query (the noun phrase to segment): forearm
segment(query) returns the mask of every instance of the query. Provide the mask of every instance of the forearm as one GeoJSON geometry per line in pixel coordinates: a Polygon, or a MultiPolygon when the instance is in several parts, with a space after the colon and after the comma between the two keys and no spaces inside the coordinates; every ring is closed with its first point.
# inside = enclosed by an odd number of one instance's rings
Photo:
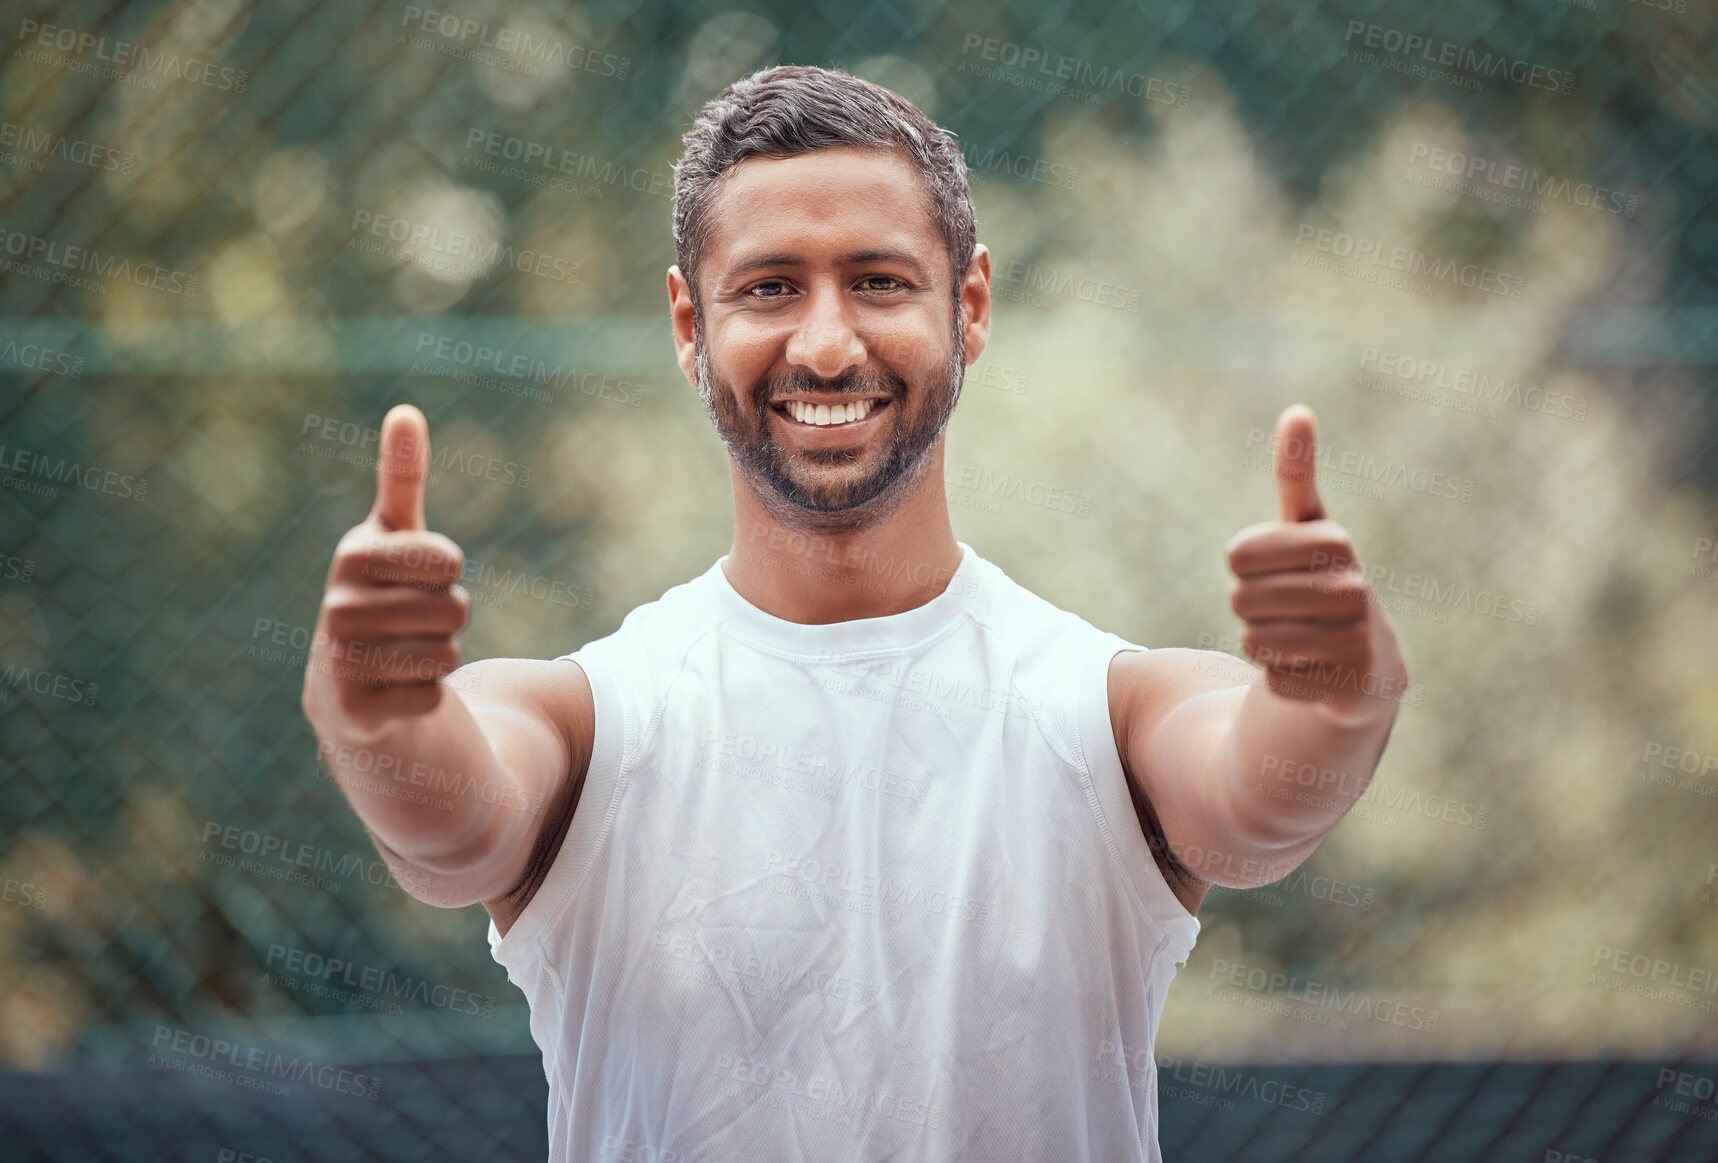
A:
{"type": "Polygon", "coordinates": [[[506,870],[498,866],[505,854],[521,850],[540,813],[509,773],[462,694],[457,675],[442,683],[441,697],[433,710],[407,717],[391,717],[372,727],[343,712],[333,698],[319,698],[314,690],[304,706],[318,740],[319,759],[367,828],[428,889],[431,882],[442,882],[431,895],[444,897],[449,889],[475,900],[505,889],[506,870]]]}
{"type": "Polygon", "coordinates": [[[1397,703],[1374,695],[1358,706],[1339,712],[1326,703],[1287,698],[1272,692],[1263,680],[1248,686],[1226,731],[1213,752],[1210,776],[1220,787],[1252,844],[1281,850],[1286,858],[1315,845],[1365,792],[1381,758],[1396,718],[1397,703]]]}

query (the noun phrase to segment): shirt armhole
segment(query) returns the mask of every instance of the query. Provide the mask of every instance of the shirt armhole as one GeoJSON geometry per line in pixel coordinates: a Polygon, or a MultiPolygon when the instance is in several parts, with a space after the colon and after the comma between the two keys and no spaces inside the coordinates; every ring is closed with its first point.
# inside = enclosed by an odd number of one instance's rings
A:
{"type": "Polygon", "coordinates": [[[1073,727],[1082,772],[1088,781],[1088,792],[1108,847],[1147,917],[1164,934],[1175,964],[1184,964],[1199,931],[1199,921],[1176,897],[1160,871],[1148,845],[1136,813],[1116,746],[1109,708],[1107,676],[1110,663],[1120,651],[1146,649],[1115,637],[1101,650],[1089,656],[1094,660],[1081,666],[1073,727]]]}
{"type": "Polygon", "coordinates": [[[592,750],[579,803],[560,847],[541,885],[503,937],[491,919],[488,936],[493,956],[511,972],[554,932],[598,858],[612,830],[627,783],[626,768],[635,756],[638,726],[628,712],[619,684],[606,663],[582,650],[556,659],[575,661],[585,673],[592,692],[594,715],[592,750]]]}

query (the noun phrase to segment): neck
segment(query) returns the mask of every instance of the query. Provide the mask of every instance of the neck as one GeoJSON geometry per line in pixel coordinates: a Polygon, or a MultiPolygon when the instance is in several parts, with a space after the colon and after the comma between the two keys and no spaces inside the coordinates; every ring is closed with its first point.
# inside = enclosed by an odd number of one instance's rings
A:
{"type": "Polygon", "coordinates": [[[961,551],[952,531],[944,487],[943,443],[939,440],[927,454],[916,479],[904,483],[909,491],[882,516],[843,528],[812,520],[796,521],[769,508],[731,462],[736,520],[734,541],[723,570],[731,586],[752,605],[783,620],[803,624],[822,624],[892,615],[921,606],[943,592],[961,561],[961,551]]]}

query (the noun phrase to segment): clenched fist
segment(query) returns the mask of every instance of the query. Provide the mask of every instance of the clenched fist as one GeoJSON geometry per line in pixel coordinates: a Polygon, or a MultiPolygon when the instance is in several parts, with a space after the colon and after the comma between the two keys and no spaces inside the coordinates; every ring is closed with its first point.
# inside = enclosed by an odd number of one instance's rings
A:
{"type": "Polygon", "coordinates": [[[376,501],[366,519],[343,535],[335,550],[306,670],[302,707],[313,722],[342,718],[361,732],[375,732],[394,719],[427,713],[439,706],[443,679],[459,666],[457,635],[469,620],[469,595],[457,583],[464,567],[464,554],[448,537],[426,530],[424,494],[430,460],[428,425],[422,413],[410,404],[391,408],[383,421],[378,449],[376,501]]]}
{"type": "Polygon", "coordinates": [[[1245,528],[1227,546],[1227,560],[1236,579],[1231,588],[1231,606],[1245,624],[1240,643],[1248,656],[1263,667],[1270,690],[1285,697],[1318,702],[1345,716],[1374,709],[1389,714],[1407,691],[1407,671],[1394,631],[1379,606],[1347,531],[1327,517],[1315,484],[1315,419],[1306,405],[1293,405],[1282,413],[1276,426],[1273,469],[1279,495],[1279,519],[1245,528]]]}

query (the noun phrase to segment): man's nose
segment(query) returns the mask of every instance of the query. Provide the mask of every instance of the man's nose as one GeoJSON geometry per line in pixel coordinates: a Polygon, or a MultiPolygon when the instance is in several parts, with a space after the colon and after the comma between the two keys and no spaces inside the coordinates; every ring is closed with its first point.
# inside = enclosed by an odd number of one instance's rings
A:
{"type": "Polygon", "coordinates": [[[867,351],[852,326],[838,293],[830,288],[812,292],[808,309],[787,344],[785,358],[789,363],[803,367],[821,379],[832,379],[851,369],[863,367],[867,358],[867,351]]]}

